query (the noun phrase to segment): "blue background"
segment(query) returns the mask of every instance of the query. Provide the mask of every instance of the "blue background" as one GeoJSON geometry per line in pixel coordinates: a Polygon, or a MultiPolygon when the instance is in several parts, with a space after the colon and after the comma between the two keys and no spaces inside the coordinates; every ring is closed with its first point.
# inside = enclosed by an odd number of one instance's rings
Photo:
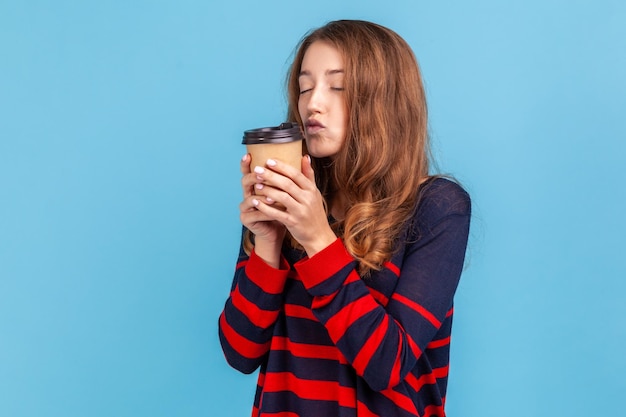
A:
{"type": "Polygon", "coordinates": [[[181,0],[175,1],[1,1],[0,6],[0,416],[248,416],[256,377],[240,375],[225,364],[217,338],[217,319],[228,292],[239,240],[238,220],[240,139],[243,129],[280,123],[285,113],[283,82],[294,46],[306,31],[338,17],[372,20],[394,29],[411,44],[420,62],[428,92],[431,134],[440,171],[454,174],[473,195],[474,216],[467,269],[457,294],[448,406],[449,416],[621,415],[626,387],[625,173],[626,159],[626,4],[622,1],[378,1],[256,2],[181,0]]]}

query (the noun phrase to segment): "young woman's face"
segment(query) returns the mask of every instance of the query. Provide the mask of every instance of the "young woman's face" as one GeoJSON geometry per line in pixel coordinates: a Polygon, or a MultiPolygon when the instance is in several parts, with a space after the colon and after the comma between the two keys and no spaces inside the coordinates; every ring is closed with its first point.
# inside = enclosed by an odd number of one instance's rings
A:
{"type": "Polygon", "coordinates": [[[299,82],[300,92],[298,104],[298,111],[303,122],[307,147],[310,155],[317,158],[330,157],[337,154],[345,140],[347,121],[347,112],[344,94],[344,69],[343,58],[339,51],[328,43],[316,41],[309,46],[304,55],[299,76],[299,82]]]}

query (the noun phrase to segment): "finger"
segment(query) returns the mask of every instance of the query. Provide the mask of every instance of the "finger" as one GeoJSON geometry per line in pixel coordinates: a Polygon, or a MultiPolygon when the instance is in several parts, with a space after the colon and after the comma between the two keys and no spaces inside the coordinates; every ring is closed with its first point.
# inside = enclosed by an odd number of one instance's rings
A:
{"type": "Polygon", "coordinates": [[[243,225],[252,230],[254,224],[261,222],[269,222],[275,220],[266,214],[261,211],[254,209],[255,210],[245,211],[240,213],[240,220],[243,225]]]}
{"type": "Polygon", "coordinates": [[[243,198],[246,199],[255,194],[254,187],[258,180],[257,180],[255,175],[253,174],[248,174],[243,177],[242,176],[241,184],[243,192],[243,198]]]}
{"type": "Polygon", "coordinates": [[[250,198],[245,198],[239,205],[239,209],[240,213],[243,213],[256,210],[256,209],[252,203],[250,198]]]}
{"type": "Polygon", "coordinates": [[[249,153],[247,153],[240,159],[240,170],[242,174],[242,178],[241,182],[243,191],[243,195],[244,199],[248,197],[253,194],[253,188],[255,181],[255,175],[250,175],[251,173],[250,169],[251,157],[249,153]]]}
{"type": "Polygon", "coordinates": [[[259,180],[259,183],[255,185],[255,192],[265,195],[273,189],[286,193],[290,196],[297,200],[297,196],[304,191],[290,178],[281,173],[257,166],[253,171],[259,180]]]}
{"type": "Polygon", "coordinates": [[[240,169],[243,175],[249,174],[251,171],[250,172],[250,167],[251,157],[249,153],[246,153],[242,158],[240,162],[240,169]]]}
{"type": "Polygon", "coordinates": [[[244,191],[243,195],[245,199],[246,198],[254,194],[254,185],[261,182],[262,178],[254,174],[251,170],[251,163],[252,159],[250,154],[248,153],[242,157],[240,164],[240,168],[243,175],[242,178],[242,187],[244,191]]]}
{"type": "Polygon", "coordinates": [[[268,212],[261,206],[270,207],[264,202],[264,198],[259,198],[255,196],[244,200],[240,204],[240,220],[242,224],[252,230],[255,224],[261,222],[270,222],[276,220],[270,211],[268,212]]]}
{"type": "Polygon", "coordinates": [[[281,194],[287,195],[287,194],[278,190],[274,189],[270,187],[265,187],[263,196],[256,194],[244,199],[239,205],[239,209],[241,213],[252,212],[258,210],[261,202],[265,205],[270,206],[276,203],[276,199],[270,196],[265,195],[265,192],[272,190],[271,192],[281,194]]]}
{"type": "Polygon", "coordinates": [[[271,190],[275,190],[275,188],[265,184],[261,183],[255,183],[254,186],[254,193],[259,199],[263,199],[263,201],[267,204],[272,204],[276,201],[272,199],[273,198],[267,196],[268,192],[271,192],[271,190]]]}
{"type": "Polygon", "coordinates": [[[295,199],[299,201],[302,200],[300,194],[304,191],[312,192],[317,190],[315,183],[307,178],[302,172],[287,164],[270,158],[267,162],[267,168],[256,166],[253,170],[260,182],[278,189],[285,191],[295,199]]]}
{"type": "Polygon", "coordinates": [[[292,180],[299,188],[306,189],[311,188],[311,185],[314,185],[314,181],[312,182],[299,170],[291,165],[276,159],[268,159],[266,162],[266,167],[273,171],[278,173],[292,180]]]}
{"type": "MultiPolygon", "coordinates": [[[[285,210],[274,207],[275,202],[282,203],[282,201],[286,201],[282,198],[278,199],[273,196],[269,197],[271,202],[271,203],[266,202],[268,197],[262,196],[264,197],[256,197],[251,199],[251,202],[255,209],[265,215],[267,219],[274,220],[279,222],[283,224],[287,224],[285,222],[289,216],[285,210]]],[[[273,190],[272,193],[278,195],[288,195],[285,193],[278,190],[273,190]]],[[[293,198],[288,201],[293,202],[293,198]]]]}
{"type": "Polygon", "coordinates": [[[283,208],[289,209],[293,204],[295,200],[291,195],[277,188],[264,184],[255,184],[255,191],[259,200],[263,201],[267,205],[272,205],[276,203],[282,204],[283,208]]]}
{"type": "Polygon", "coordinates": [[[307,178],[314,183],[315,183],[315,177],[314,170],[313,170],[311,157],[308,155],[304,155],[306,156],[303,156],[301,164],[302,168],[302,172],[305,176],[307,178]]]}
{"type": "Polygon", "coordinates": [[[253,187],[256,183],[260,182],[254,173],[250,173],[242,176],[241,182],[243,187],[253,187]]]}

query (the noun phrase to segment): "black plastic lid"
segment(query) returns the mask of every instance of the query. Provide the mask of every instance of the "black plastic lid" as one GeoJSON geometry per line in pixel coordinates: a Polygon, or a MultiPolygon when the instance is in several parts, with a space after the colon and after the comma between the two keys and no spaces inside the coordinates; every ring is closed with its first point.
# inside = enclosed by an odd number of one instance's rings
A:
{"type": "Polygon", "coordinates": [[[293,122],[285,122],[278,126],[274,127],[269,127],[247,130],[244,133],[242,144],[249,145],[253,144],[274,143],[286,143],[301,140],[303,139],[301,130],[298,124],[293,122]]]}

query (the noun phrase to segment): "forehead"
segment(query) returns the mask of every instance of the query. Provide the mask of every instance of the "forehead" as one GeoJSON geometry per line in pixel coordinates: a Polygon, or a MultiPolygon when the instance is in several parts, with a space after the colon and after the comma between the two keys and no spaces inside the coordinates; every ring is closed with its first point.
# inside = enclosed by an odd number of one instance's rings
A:
{"type": "Polygon", "coordinates": [[[342,55],[338,49],[329,43],[321,41],[315,41],[306,50],[302,61],[300,75],[309,75],[322,72],[324,73],[333,74],[340,73],[344,68],[344,60],[342,55]]]}

